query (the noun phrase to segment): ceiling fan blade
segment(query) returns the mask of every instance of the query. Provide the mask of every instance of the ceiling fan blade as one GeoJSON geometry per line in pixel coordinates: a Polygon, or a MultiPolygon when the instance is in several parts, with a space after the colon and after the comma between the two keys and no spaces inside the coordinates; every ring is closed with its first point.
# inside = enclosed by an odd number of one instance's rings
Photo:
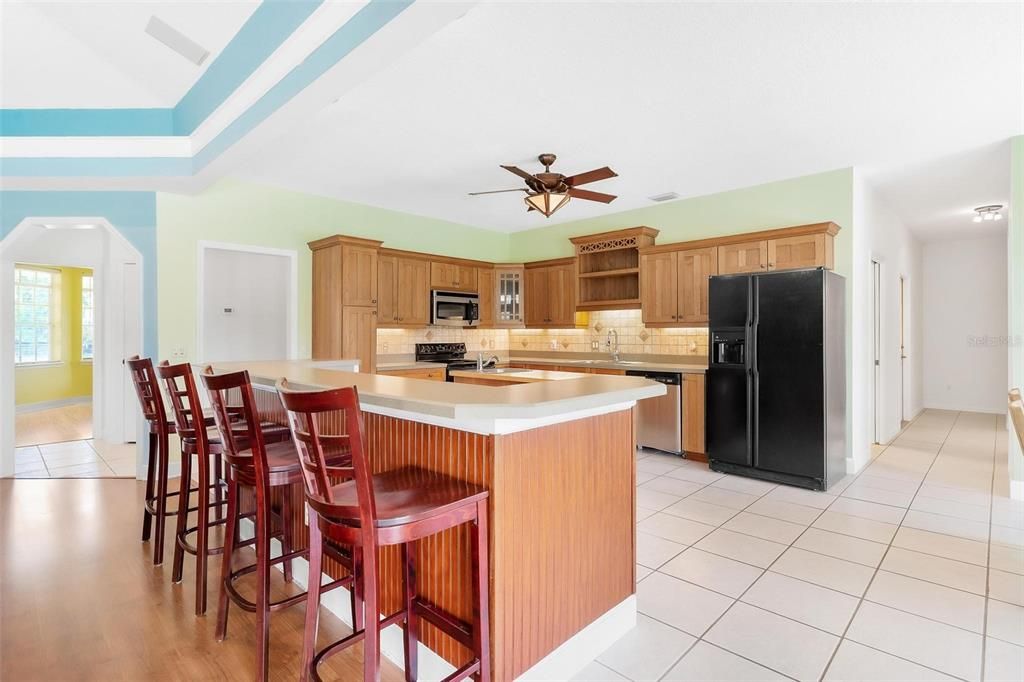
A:
{"type": "Polygon", "coordinates": [[[511,192],[528,192],[529,190],[525,188],[517,188],[513,189],[497,190],[489,191],[473,192],[467,193],[471,196],[490,194],[498,193],[511,192]]]}
{"type": "Polygon", "coordinates": [[[608,166],[601,168],[567,177],[565,181],[570,187],[574,187],[585,184],[618,176],[608,166]]]}
{"type": "Polygon", "coordinates": [[[515,166],[507,165],[501,165],[502,168],[509,171],[525,180],[530,181],[534,180],[533,176],[525,171],[515,166]]]}
{"type": "Polygon", "coordinates": [[[570,197],[587,200],[605,203],[609,203],[618,197],[614,195],[607,194],[573,187],[569,189],[568,193],[570,197]]]}

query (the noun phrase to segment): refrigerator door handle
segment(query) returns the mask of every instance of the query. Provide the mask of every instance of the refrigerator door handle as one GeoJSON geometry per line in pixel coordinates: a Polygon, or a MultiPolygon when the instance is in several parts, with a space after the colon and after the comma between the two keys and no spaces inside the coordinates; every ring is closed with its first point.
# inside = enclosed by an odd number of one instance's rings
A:
{"type": "Polygon", "coordinates": [[[757,277],[751,277],[751,321],[748,339],[750,362],[750,398],[748,404],[748,411],[750,423],[748,431],[750,454],[750,460],[753,466],[758,466],[759,416],[758,412],[759,392],[758,344],[759,310],[759,283],[757,277]]]}

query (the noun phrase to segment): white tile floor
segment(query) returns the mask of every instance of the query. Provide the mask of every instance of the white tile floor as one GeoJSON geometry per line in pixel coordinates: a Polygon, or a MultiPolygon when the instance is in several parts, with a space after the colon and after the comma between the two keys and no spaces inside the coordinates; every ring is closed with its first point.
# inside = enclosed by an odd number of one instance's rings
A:
{"type": "Polygon", "coordinates": [[[1024,680],[1024,502],[1007,499],[1006,435],[1000,416],[927,410],[888,447],[874,449],[872,462],[857,476],[849,476],[824,494],[709,472],[706,465],[650,452],[638,452],[637,628],[598,657],[576,680],[948,680],[1024,680]]]}
{"type": "Polygon", "coordinates": [[[136,474],[136,446],[132,444],[119,444],[90,439],[16,448],[15,478],[78,478],[119,477],[134,478],[136,474]]]}

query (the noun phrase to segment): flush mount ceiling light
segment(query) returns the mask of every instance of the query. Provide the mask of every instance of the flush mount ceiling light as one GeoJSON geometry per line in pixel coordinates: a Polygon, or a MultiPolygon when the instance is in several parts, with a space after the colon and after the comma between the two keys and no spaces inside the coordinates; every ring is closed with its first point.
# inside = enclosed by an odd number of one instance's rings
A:
{"type": "Polygon", "coordinates": [[[1003,217],[1001,211],[1003,207],[1002,205],[987,205],[975,208],[974,210],[976,214],[973,219],[973,222],[978,223],[985,221],[997,221],[1002,220],[1003,217]]]}
{"type": "Polygon", "coordinates": [[[145,28],[145,32],[181,56],[198,66],[202,64],[209,55],[209,51],[153,14],[145,28]]]}
{"type": "Polygon", "coordinates": [[[528,195],[525,200],[529,210],[536,210],[542,213],[545,217],[549,217],[560,208],[569,203],[570,197],[569,193],[543,192],[528,195]]]}

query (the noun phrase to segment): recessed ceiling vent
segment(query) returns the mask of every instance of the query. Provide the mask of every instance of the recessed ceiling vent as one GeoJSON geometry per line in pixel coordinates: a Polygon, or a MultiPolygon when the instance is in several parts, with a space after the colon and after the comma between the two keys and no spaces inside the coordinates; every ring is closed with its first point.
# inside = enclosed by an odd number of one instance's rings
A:
{"type": "Polygon", "coordinates": [[[196,65],[201,65],[209,55],[209,51],[173,27],[154,15],[150,19],[145,29],[148,34],[172,50],[196,65]]]}
{"type": "Polygon", "coordinates": [[[675,192],[668,192],[659,194],[648,197],[651,201],[657,202],[661,202],[668,201],[680,198],[679,194],[675,192]]]}

